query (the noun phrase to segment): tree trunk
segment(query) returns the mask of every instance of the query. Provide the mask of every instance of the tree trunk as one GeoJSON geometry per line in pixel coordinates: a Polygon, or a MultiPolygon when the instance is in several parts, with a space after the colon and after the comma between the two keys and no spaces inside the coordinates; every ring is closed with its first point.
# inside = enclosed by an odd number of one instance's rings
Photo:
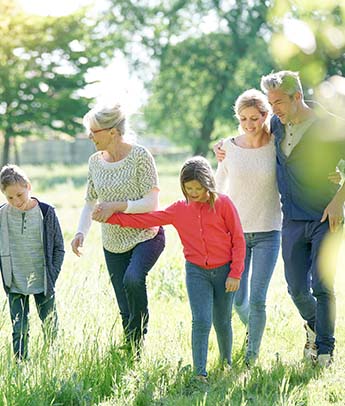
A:
{"type": "Polygon", "coordinates": [[[200,137],[194,147],[194,153],[197,155],[207,156],[209,149],[209,144],[211,139],[211,135],[214,129],[216,117],[219,115],[217,111],[222,100],[223,94],[225,89],[227,85],[226,81],[223,81],[218,88],[215,93],[213,97],[210,101],[205,111],[204,118],[203,116],[202,126],[200,130],[200,137]]]}
{"type": "Polygon", "coordinates": [[[210,102],[210,103],[207,109],[202,123],[202,127],[200,131],[200,137],[197,144],[195,145],[194,152],[195,155],[199,155],[206,156],[209,150],[209,145],[211,137],[212,132],[214,128],[215,121],[215,117],[211,114],[209,114],[209,111],[212,106],[214,99],[210,102]]]}
{"type": "Polygon", "coordinates": [[[20,164],[20,156],[17,143],[17,138],[15,137],[13,137],[13,144],[14,154],[14,158],[15,164],[19,166],[20,164]]]}
{"type": "Polygon", "coordinates": [[[2,160],[2,166],[3,166],[9,163],[10,144],[11,136],[10,136],[8,131],[6,131],[4,135],[4,142],[2,160]]]}

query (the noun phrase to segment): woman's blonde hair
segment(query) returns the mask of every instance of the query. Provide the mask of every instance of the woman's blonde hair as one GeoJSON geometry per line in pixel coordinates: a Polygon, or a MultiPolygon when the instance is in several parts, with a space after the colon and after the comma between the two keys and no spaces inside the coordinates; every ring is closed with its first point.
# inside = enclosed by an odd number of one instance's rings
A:
{"type": "Polygon", "coordinates": [[[234,107],[235,113],[238,118],[240,113],[244,108],[253,107],[257,108],[259,112],[263,114],[268,113],[272,110],[271,109],[266,96],[260,91],[256,89],[249,89],[242,93],[236,100],[234,107]]]}
{"type": "Polygon", "coordinates": [[[28,186],[30,183],[29,179],[25,172],[19,167],[16,165],[13,165],[9,164],[2,167],[0,174],[0,187],[3,192],[5,191],[7,187],[18,183],[22,185],[23,186],[28,186]]]}
{"type": "Polygon", "coordinates": [[[260,91],[256,89],[249,89],[244,92],[236,99],[234,107],[235,114],[238,120],[240,119],[240,114],[243,109],[251,107],[254,107],[263,115],[267,114],[267,117],[263,127],[265,131],[269,132],[269,117],[271,112],[271,108],[265,94],[260,91]]]}
{"type": "Polygon", "coordinates": [[[186,192],[184,184],[187,182],[195,180],[199,182],[209,193],[209,203],[212,208],[214,207],[214,204],[217,197],[215,181],[212,168],[208,161],[204,157],[196,156],[189,159],[184,163],[180,172],[180,181],[181,189],[187,201],[188,199],[188,195],[186,192]]]}

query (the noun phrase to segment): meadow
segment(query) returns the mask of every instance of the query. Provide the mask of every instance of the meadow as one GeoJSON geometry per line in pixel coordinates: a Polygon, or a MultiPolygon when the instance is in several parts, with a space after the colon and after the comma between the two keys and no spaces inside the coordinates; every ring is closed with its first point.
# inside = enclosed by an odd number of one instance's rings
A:
{"type": "MultiPolygon", "coordinates": [[[[345,405],[345,307],[344,244],[341,254],[335,287],[337,296],[337,317],[335,362],[328,370],[316,368],[302,360],[305,337],[302,321],[288,295],[280,257],[268,292],[267,321],[259,362],[248,371],[243,361],[244,328],[235,313],[233,319],[234,342],[233,349],[233,367],[229,370],[222,370],[217,363],[218,350],[213,330],[210,339],[208,365],[210,385],[199,387],[192,378],[190,337],[191,333],[191,319],[184,279],[184,262],[181,246],[175,230],[170,226],[166,227],[167,246],[148,278],[150,317],[149,329],[140,362],[133,362],[121,348],[121,325],[114,294],[103,260],[99,223],[93,225],[83,248],[83,256],[79,259],[71,252],[70,244],[75,232],[84,198],[87,165],[68,167],[55,165],[40,167],[28,166],[24,167],[32,180],[34,195],[55,205],[64,234],[66,254],[63,268],[56,287],[59,322],[59,335],[52,349],[44,346],[39,320],[32,300],[31,309],[30,360],[18,365],[13,360],[11,345],[11,328],[7,301],[4,291],[0,290],[0,406],[55,406],[80,405],[121,406],[128,405],[145,406],[220,405],[243,406],[270,406],[345,405]]],[[[161,206],[165,205],[181,197],[178,179],[180,160],[171,161],[157,159],[161,188],[161,206]]],[[[336,260],[330,251],[328,260],[336,260]]]]}

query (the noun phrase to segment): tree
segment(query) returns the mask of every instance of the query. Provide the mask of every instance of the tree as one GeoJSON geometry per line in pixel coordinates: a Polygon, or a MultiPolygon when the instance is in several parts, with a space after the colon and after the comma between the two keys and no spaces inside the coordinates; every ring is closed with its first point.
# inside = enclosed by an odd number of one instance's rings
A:
{"type": "Polygon", "coordinates": [[[2,40],[0,47],[0,129],[3,135],[4,143],[2,163],[8,163],[10,145],[12,137],[41,133],[49,130],[65,132],[73,135],[82,129],[80,118],[87,112],[89,101],[79,94],[79,90],[86,86],[85,74],[88,69],[106,63],[112,55],[117,43],[121,48],[122,44],[119,36],[112,38],[113,42],[106,41],[103,34],[97,32],[98,22],[87,16],[86,8],[65,17],[44,17],[25,14],[14,0],[2,0],[0,4],[0,33],[2,40]]]}
{"type": "MultiPolygon", "coordinates": [[[[126,29],[133,36],[127,35],[127,54],[135,67],[142,66],[148,53],[157,64],[157,76],[152,80],[148,75],[147,88],[152,93],[144,114],[151,132],[164,135],[176,141],[191,145],[194,153],[206,155],[209,149],[210,141],[222,133],[223,137],[235,123],[232,112],[232,106],[238,94],[248,87],[258,86],[260,75],[273,69],[273,62],[267,49],[267,43],[271,30],[270,26],[266,23],[270,2],[235,0],[230,3],[217,0],[167,1],[159,4],[151,1],[141,2],[117,0],[113,2],[113,16],[126,16],[126,29]],[[136,39],[140,40],[141,52],[130,52],[136,39]]],[[[137,42],[134,47],[140,47],[137,42]]]]}
{"type": "Polygon", "coordinates": [[[132,63],[133,69],[139,69],[151,95],[144,114],[150,131],[192,145],[195,153],[206,153],[211,139],[227,133],[231,124],[236,125],[230,110],[237,95],[246,88],[253,86],[258,87],[260,76],[274,70],[287,69],[300,71],[306,90],[311,93],[319,83],[333,75],[340,77],[344,74],[345,24],[345,2],[340,0],[329,0],[316,4],[310,0],[227,0],[167,0],[163,1],[147,0],[109,0],[111,8],[104,17],[108,24],[121,22],[121,29],[126,39],[124,51],[132,63]]]}
{"type": "Polygon", "coordinates": [[[145,114],[150,129],[170,137],[174,140],[191,146],[194,153],[206,155],[208,151],[210,142],[220,136],[227,136],[236,126],[232,107],[237,96],[246,88],[257,87],[261,73],[271,69],[268,58],[261,58],[265,53],[266,45],[264,41],[257,40],[247,47],[244,57],[230,50],[235,48],[232,38],[228,34],[212,33],[196,39],[192,38],[170,48],[160,69],[159,74],[154,82],[152,95],[145,110],[145,114]]]}

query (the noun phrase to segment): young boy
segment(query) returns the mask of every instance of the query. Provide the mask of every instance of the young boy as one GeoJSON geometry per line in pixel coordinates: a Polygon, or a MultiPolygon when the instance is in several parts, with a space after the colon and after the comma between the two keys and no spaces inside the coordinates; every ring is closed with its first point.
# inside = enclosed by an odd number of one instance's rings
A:
{"type": "Polygon", "coordinates": [[[10,313],[13,330],[13,350],[17,359],[26,359],[28,355],[28,335],[29,295],[34,295],[37,311],[42,322],[45,338],[52,339],[57,335],[57,319],[54,288],[64,257],[64,247],[63,238],[58,220],[53,207],[31,196],[31,184],[25,172],[16,165],[5,165],[0,172],[0,187],[8,202],[0,207],[0,263],[3,282],[9,301],[10,313]]]}

